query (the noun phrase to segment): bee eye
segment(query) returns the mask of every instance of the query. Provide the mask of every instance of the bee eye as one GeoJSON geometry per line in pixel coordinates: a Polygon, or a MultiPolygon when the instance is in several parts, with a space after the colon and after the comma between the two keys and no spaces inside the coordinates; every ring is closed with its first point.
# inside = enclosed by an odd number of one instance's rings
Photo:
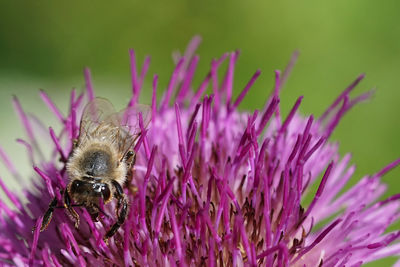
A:
{"type": "Polygon", "coordinates": [[[101,192],[104,200],[108,200],[111,196],[111,193],[107,184],[103,184],[105,185],[103,186],[101,192]]]}
{"type": "Polygon", "coordinates": [[[82,192],[84,188],[83,187],[83,182],[79,180],[74,180],[71,185],[70,189],[71,193],[78,193],[82,192]]]}

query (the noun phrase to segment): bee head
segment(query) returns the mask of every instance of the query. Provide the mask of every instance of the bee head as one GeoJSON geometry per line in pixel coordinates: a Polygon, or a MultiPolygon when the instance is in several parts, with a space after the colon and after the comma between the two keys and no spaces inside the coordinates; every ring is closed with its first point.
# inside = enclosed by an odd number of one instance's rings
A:
{"type": "Polygon", "coordinates": [[[90,197],[100,197],[104,199],[105,201],[109,200],[111,196],[111,192],[109,187],[108,184],[99,182],[89,182],[82,180],[74,180],[71,184],[69,188],[69,192],[72,196],[76,196],[75,199],[79,198],[90,197]]]}

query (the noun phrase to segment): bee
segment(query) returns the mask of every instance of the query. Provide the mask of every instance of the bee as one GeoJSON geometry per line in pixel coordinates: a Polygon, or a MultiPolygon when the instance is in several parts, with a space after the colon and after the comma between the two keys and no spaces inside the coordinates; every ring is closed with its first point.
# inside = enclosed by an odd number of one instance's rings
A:
{"type": "MultiPolygon", "coordinates": [[[[124,222],[128,212],[128,200],[123,190],[127,177],[135,163],[136,155],[132,149],[141,132],[139,124],[139,114],[142,114],[143,124],[146,128],[151,118],[149,106],[137,105],[133,108],[128,108],[119,112],[115,112],[114,108],[108,100],[101,98],[95,98],[84,107],[80,125],[79,136],[74,142],[74,146],[66,164],[66,170],[70,181],[63,193],[63,206],[69,213],[75,221],[75,227],[79,228],[80,218],[74,207],[85,207],[94,221],[98,220],[99,213],[104,213],[100,208],[101,200],[105,205],[115,198],[117,202],[116,211],[117,220],[106,233],[104,241],[113,236],[124,222]]],[[[49,205],[48,209],[44,215],[40,231],[44,231],[50,223],[54,210],[59,202],[55,197],[49,205]]]]}

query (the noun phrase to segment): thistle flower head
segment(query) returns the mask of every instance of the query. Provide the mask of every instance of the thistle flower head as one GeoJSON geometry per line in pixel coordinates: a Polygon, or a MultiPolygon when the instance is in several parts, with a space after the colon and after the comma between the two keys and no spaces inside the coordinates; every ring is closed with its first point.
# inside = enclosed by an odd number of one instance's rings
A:
{"type": "MultiPolygon", "coordinates": [[[[24,188],[20,194],[11,193],[2,181],[0,185],[15,207],[10,207],[1,201],[0,259],[4,265],[63,266],[75,265],[100,266],[358,266],[364,263],[400,253],[399,231],[385,232],[399,217],[400,194],[380,200],[386,188],[379,178],[400,163],[399,158],[375,174],[361,178],[354,186],[342,193],[344,187],[353,175],[355,167],[349,165],[350,154],[341,157],[338,153],[338,145],[328,141],[338,122],[353,105],[369,97],[370,91],[353,99],[348,95],[362,79],[362,75],[343,91],[320,118],[301,116],[298,111],[303,97],[298,98],[287,116],[281,116],[279,94],[294,63],[290,62],[283,74],[275,71],[275,86],[263,109],[243,113],[237,108],[261,73],[257,70],[237,97],[233,98],[233,75],[239,52],[226,53],[211,62],[210,70],[199,85],[194,85],[192,81],[199,59],[195,52],[200,40],[197,36],[189,45],[184,55],[175,55],[176,64],[168,85],[162,96],[157,98],[157,76],[153,77],[151,106],[152,119],[147,129],[141,124],[141,135],[134,147],[137,157],[131,181],[124,189],[129,201],[129,213],[120,230],[105,244],[102,237],[115,221],[116,203],[112,202],[101,206],[103,212],[99,222],[94,222],[86,209],[76,208],[81,218],[80,228],[74,229],[74,223],[63,209],[56,209],[47,230],[39,233],[42,217],[52,198],[62,201],[60,191],[65,189],[68,180],[65,165],[79,131],[79,120],[85,103],[95,97],[89,70],[85,70],[86,91],[78,96],[74,89],[71,93],[68,115],[64,115],[42,90],[40,96],[62,125],[61,131],[57,133],[49,127],[47,141],[52,144],[52,158],[42,157],[39,134],[35,129],[43,126],[36,118],[27,115],[16,98],[13,99],[16,110],[26,130],[27,140],[17,140],[27,148],[37,176],[33,179],[34,189],[24,188]],[[219,69],[224,60],[228,62],[225,74],[220,78],[219,69]],[[311,202],[304,206],[304,198],[311,194],[311,202]],[[316,194],[310,191],[311,185],[317,185],[316,194]],[[206,88],[211,88],[212,93],[205,96],[206,88]],[[23,197],[29,201],[23,205],[23,197]]],[[[130,50],[132,81],[132,97],[127,106],[133,106],[137,104],[150,61],[147,57],[140,72],[136,67],[134,50],[130,50]]],[[[17,170],[1,149],[1,157],[13,175],[18,178],[17,170]]]]}

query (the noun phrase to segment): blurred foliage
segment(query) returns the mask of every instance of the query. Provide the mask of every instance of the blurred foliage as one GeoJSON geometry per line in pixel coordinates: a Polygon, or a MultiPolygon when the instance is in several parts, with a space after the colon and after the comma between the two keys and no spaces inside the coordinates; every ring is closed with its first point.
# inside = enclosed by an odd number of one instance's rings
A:
{"type": "MultiPolygon", "coordinates": [[[[400,80],[400,25],[398,21],[400,1],[388,0],[383,4],[377,1],[352,0],[322,1],[226,1],[152,1],[150,5],[145,1],[122,0],[112,4],[108,1],[0,1],[0,65],[1,119],[3,131],[0,142],[15,157],[14,144],[9,144],[19,133],[21,129],[11,114],[11,94],[18,94],[23,104],[31,110],[42,110],[39,97],[32,97],[40,86],[64,108],[66,101],[70,87],[83,88],[82,68],[89,65],[100,93],[118,103],[127,100],[130,92],[130,77],[128,48],[135,48],[139,66],[147,53],[153,57],[147,81],[149,86],[152,75],[157,72],[160,76],[160,88],[165,88],[173,68],[171,53],[177,49],[183,51],[190,38],[199,33],[204,41],[199,49],[200,63],[194,84],[198,84],[205,74],[212,58],[220,56],[223,52],[240,49],[241,53],[235,72],[234,88],[237,95],[257,68],[262,70],[262,74],[240,108],[247,109],[261,108],[273,85],[273,69],[283,69],[295,48],[300,50],[300,58],[282,94],[282,109],[285,114],[299,95],[305,95],[301,108],[302,113],[320,115],[337,95],[362,72],[367,72],[367,77],[355,90],[360,93],[376,87],[377,91],[372,101],[355,107],[342,121],[332,139],[341,141],[341,153],[351,152],[358,167],[355,178],[374,173],[386,164],[399,157],[400,145],[399,106],[400,92],[398,87],[400,80]]],[[[383,178],[389,185],[388,194],[399,193],[399,167],[383,178]]]]}

